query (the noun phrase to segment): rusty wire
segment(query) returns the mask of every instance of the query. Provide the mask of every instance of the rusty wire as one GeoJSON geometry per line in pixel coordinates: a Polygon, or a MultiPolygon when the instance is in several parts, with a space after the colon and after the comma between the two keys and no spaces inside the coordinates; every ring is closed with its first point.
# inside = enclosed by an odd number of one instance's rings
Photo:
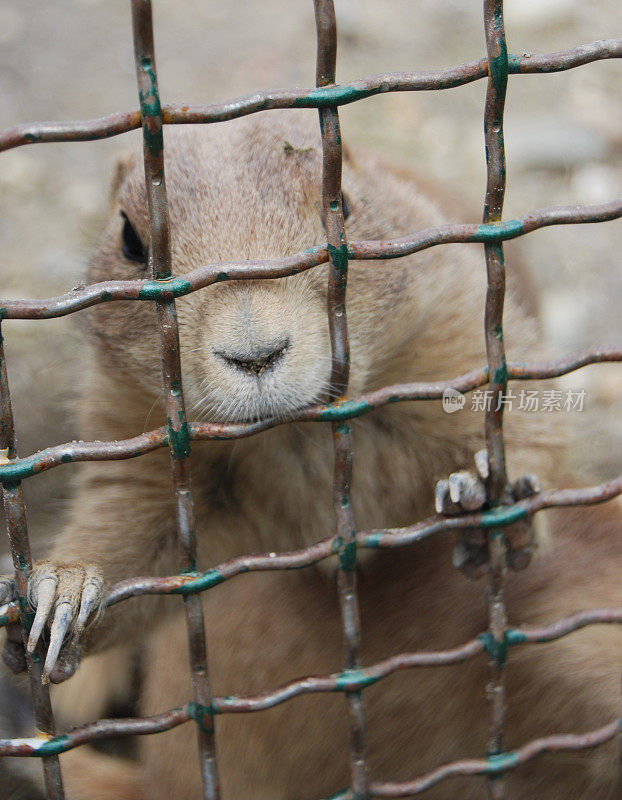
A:
{"type": "MultiPolygon", "coordinates": [[[[294,275],[328,262],[330,253],[325,245],[319,245],[289,257],[251,261],[241,263],[223,262],[203,266],[162,283],[148,279],[102,282],[75,289],[58,297],[36,300],[5,300],[0,307],[0,319],[44,319],[60,317],[105,302],[116,300],[137,300],[174,299],[222,281],[252,279],[275,279],[294,275]]],[[[478,243],[509,240],[548,226],[609,221],[622,218],[622,198],[608,203],[590,206],[556,206],[538,210],[505,222],[485,224],[449,224],[419,231],[412,235],[388,240],[351,241],[347,245],[347,256],[349,260],[391,259],[413,254],[434,246],[452,243],[478,243]]]]}
{"type": "MultiPolygon", "coordinates": [[[[502,216],[506,182],[503,119],[508,77],[508,60],[503,17],[503,0],[484,0],[484,18],[489,67],[484,122],[487,180],[484,204],[483,224],[500,223],[502,216]]],[[[497,645],[488,649],[486,697],[489,705],[489,726],[487,753],[489,759],[502,753],[506,710],[504,641],[507,627],[507,617],[504,601],[504,588],[506,568],[506,543],[503,527],[488,529],[487,542],[489,556],[486,578],[486,596],[490,638],[497,645]]],[[[495,398],[502,398],[507,392],[507,376],[505,350],[503,338],[503,311],[505,296],[505,266],[502,240],[484,244],[487,278],[484,322],[489,384],[495,398]]],[[[492,403],[485,413],[485,440],[488,453],[490,473],[486,482],[487,503],[494,509],[500,504],[507,480],[503,431],[503,403],[492,403]]],[[[504,800],[505,786],[503,775],[488,774],[488,793],[491,800],[504,800]]]]}
{"type": "MultiPolygon", "coordinates": [[[[165,124],[208,123],[228,120],[264,110],[295,108],[318,108],[324,105],[344,105],[385,92],[438,90],[453,88],[488,77],[488,58],[437,71],[384,73],[360,79],[349,84],[310,89],[286,89],[258,92],[222,103],[203,105],[163,105],[162,118],[165,124]]],[[[0,132],[0,151],[28,144],[48,142],[88,141],[112,137],[141,127],[141,118],[139,110],[112,114],[92,120],[67,122],[26,123],[0,132]]],[[[510,74],[534,74],[564,71],[599,60],[622,57],[622,39],[612,39],[593,42],[564,51],[540,55],[526,54],[522,56],[512,55],[508,57],[508,70],[510,74]]]]}
{"type": "Polygon", "coordinates": [[[314,0],[317,34],[317,69],[315,89],[263,91],[219,104],[161,106],[157,86],[150,0],[131,0],[140,109],[81,122],[24,124],[0,133],[0,151],[34,143],[102,139],[142,127],[151,235],[153,280],[102,282],[44,300],[13,300],[0,303],[0,319],[42,319],[62,316],[106,301],[139,300],[156,303],[161,337],[163,386],[168,425],[121,442],[70,442],[20,459],[17,455],[5,359],[0,336],[0,450],[0,472],[19,597],[0,617],[0,626],[20,624],[27,637],[33,614],[26,601],[26,582],[32,566],[20,480],[67,462],[134,458],[163,446],[170,449],[178,533],[180,576],[131,578],[111,587],[108,606],[145,594],[181,594],[186,608],[194,698],[184,706],[150,717],[122,720],[100,720],[56,737],[48,692],[41,682],[41,652],[27,656],[39,738],[0,740],[0,755],[41,756],[48,798],[63,800],[58,754],[98,739],[161,732],[191,720],[197,723],[204,797],[214,800],[220,796],[214,745],[214,717],[223,713],[259,712],[304,693],[344,692],[350,718],[351,787],[331,798],[412,797],[451,775],[487,775],[490,798],[503,799],[505,773],[547,751],[585,749],[610,740],[622,730],[622,720],[613,720],[594,732],[537,739],[512,752],[503,752],[504,706],[503,666],[507,649],[517,644],[550,642],[588,625],[622,623],[620,609],[581,611],[543,627],[508,628],[504,605],[505,527],[544,508],[596,504],[622,494],[622,476],[592,488],[547,490],[509,505],[500,505],[506,477],[501,411],[489,410],[484,425],[491,462],[487,511],[447,518],[435,516],[404,528],[355,531],[350,496],[352,453],[349,420],[392,402],[440,398],[447,387],[465,392],[488,383],[493,392],[505,393],[508,380],[533,380],[563,375],[588,364],[622,360],[622,350],[595,348],[549,362],[506,365],[502,333],[505,274],[502,242],[550,225],[600,222],[622,217],[622,199],[597,206],[547,207],[510,221],[502,221],[505,174],[503,112],[508,76],[564,71],[602,59],[622,58],[622,39],[599,41],[554,54],[517,56],[506,53],[502,0],[484,0],[487,57],[438,71],[385,73],[341,85],[335,84],[336,26],[333,0],[314,0]],[[296,420],[331,422],[335,448],[334,495],[336,535],[298,551],[241,556],[200,573],[197,566],[188,450],[192,440],[232,439],[253,435],[283,421],[270,420],[249,424],[187,423],[184,406],[175,299],[223,280],[272,279],[297,273],[329,262],[328,312],[332,358],[332,402],[302,410],[296,420]],[[205,265],[181,277],[171,277],[170,234],[164,170],[162,128],[164,124],[213,123],[275,108],[318,108],[323,148],[322,196],[328,244],[282,259],[205,265]],[[394,240],[347,242],[341,200],[341,145],[337,107],[384,92],[447,89],[488,78],[485,112],[487,179],[483,224],[445,224],[394,240]],[[355,399],[348,399],[348,343],[345,298],[348,260],[396,258],[449,242],[484,244],[488,279],[485,322],[487,364],[472,372],[442,381],[389,386],[355,399]],[[344,670],[338,674],[305,677],[253,696],[211,697],[207,675],[206,648],[200,593],[245,572],[304,568],[330,557],[338,558],[340,603],[344,636],[344,670]],[[398,654],[366,668],[360,667],[356,561],[357,548],[401,548],[432,535],[469,528],[486,529],[491,557],[487,578],[488,629],[471,641],[449,650],[398,654]],[[365,759],[362,690],[398,670],[460,663],[481,653],[487,653],[490,718],[487,758],[448,763],[405,783],[369,783],[365,759]]]}
{"type": "MultiPolygon", "coordinates": [[[[40,642],[32,654],[28,653],[26,644],[34,616],[27,599],[27,581],[32,568],[32,560],[29,541],[25,505],[21,482],[2,482],[4,507],[13,560],[24,648],[24,656],[29,674],[36,728],[43,735],[54,736],[55,728],[48,686],[42,683],[43,669],[42,646],[40,642]]],[[[0,446],[8,459],[17,457],[17,450],[2,333],[0,328],[0,446]]],[[[43,759],[44,781],[47,795],[50,800],[62,800],[63,794],[59,760],[55,754],[43,759]]]]}
{"type": "MultiPolygon", "coordinates": [[[[143,129],[143,149],[151,240],[151,263],[154,281],[168,281],[172,276],[171,266],[170,231],[164,165],[163,123],[158,89],[153,34],[151,0],[135,0],[132,4],[132,20],[135,60],[143,129]]],[[[190,441],[183,393],[178,324],[174,299],[160,299],[155,300],[161,341],[162,380],[167,418],[167,440],[171,457],[171,479],[174,495],[180,569],[182,573],[195,571],[197,567],[197,551],[193,502],[190,479],[190,441]]],[[[201,599],[197,596],[184,596],[184,603],[194,699],[198,707],[209,708],[211,701],[207,662],[207,648],[201,599]]],[[[215,754],[213,718],[205,713],[197,721],[200,766],[204,796],[208,800],[216,800],[219,794],[215,754]]]]}
{"type": "MultiPolygon", "coordinates": [[[[346,309],[346,296],[348,265],[348,251],[344,220],[341,184],[342,162],[343,157],[338,109],[335,104],[319,108],[319,117],[322,145],[322,202],[329,258],[328,299],[328,315],[332,362],[331,369],[331,400],[345,396],[348,388],[350,358],[346,309]]],[[[343,653],[345,670],[355,670],[359,667],[360,621],[356,571],[357,555],[354,520],[350,495],[352,474],[352,439],[349,421],[333,421],[331,425],[334,449],[333,503],[338,543],[338,589],[344,638],[343,653]]],[[[314,0],[317,36],[316,86],[321,89],[334,87],[337,53],[337,30],[333,0],[314,0]]],[[[346,696],[350,725],[350,769],[353,800],[359,800],[367,796],[367,771],[364,752],[365,720],[362,693],[358,690],[348,690],[346,696]]]]}

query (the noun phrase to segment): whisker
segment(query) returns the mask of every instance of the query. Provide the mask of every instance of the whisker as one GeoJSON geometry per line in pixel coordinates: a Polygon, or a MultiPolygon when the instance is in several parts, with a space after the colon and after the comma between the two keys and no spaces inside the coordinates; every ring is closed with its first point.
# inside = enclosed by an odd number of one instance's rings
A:
{"type": "Polygon", "coordinates": [[[159,394],[155,399],[148,412],[145,419],[143,427],[143,434],[146,430],[150,419],[155,407],[162,398],[159,394]]]}

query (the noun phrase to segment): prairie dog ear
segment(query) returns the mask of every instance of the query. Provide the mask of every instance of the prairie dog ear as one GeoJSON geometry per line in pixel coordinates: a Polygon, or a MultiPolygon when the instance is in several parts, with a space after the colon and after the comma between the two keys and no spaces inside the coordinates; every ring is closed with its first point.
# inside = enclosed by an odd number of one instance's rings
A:
{"type": "Polygon", "coordinates": [[[127,153],[118,159],[115,165],[110,186],[109,199],[109,203],[110,209],[112,209],[119,191],[125,179],[135,164],[136,158],[135,153],[127,153]]]}

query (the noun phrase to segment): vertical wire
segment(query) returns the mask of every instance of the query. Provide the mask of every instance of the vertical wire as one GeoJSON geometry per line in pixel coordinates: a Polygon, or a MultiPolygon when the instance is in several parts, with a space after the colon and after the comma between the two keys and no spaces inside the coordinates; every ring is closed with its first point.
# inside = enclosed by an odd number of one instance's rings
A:
{"type": "MultiPolygon", "coordinates": [[[[322,202],[330,260],[328,286],[328,315],[332,357],[331,380],[331,399],[344,395],[347,390],[349,374],[349,348],[346,309],[346,296],[348,261],[341,192],[342,150],[338,111],[336,105],[319,109],[323,156],[322,171],[322,202]]],[[[357,669],[359,665],[360,619],[357,594],[355,525],[351,503],[352,443],[350,424],[332,423],[335,460],[334,465],[333,496],[337,535],[340,541],[338,587],[344,637],[344,665],[346,670],[357,669]]],[[[333,0],[314,0],[317,36],[316,86],[321,87],[335,84],[337,42],[336,21],[333,0]]],[[[351,794],[353,798],[367,798],[367,769],[364,756],[365,722],[363,700],[360,690],[345,693],[350,723],[350,752],[351,794]]]]}
{"type": "MultiPolygon", "coordinates": [[[[3,498],[16,582],[25,654],[29,676],[36,728],[38,733],[47,737],[56,735],[48,685],[42,683],[44,656],[44,646],[40,639],[32,656],[25,648],[35,614],[30,607],[27,598],[27,582],[32,569],[32,560],[29,541],[25,504],[21,482],[3,482],[3,498]]],[[[7,459],[17,458],[17,449],[2,332],[0,328],[0,448],[7,459]]],[[[45,788],[48,800],[65,800],[58,756],[54,755],[42,758],[45,788]]]]}
{"type": "MultiPolygon", "coordinates": [[[[150,0],[132,0],[132,15],[136,69],[143,126],[143,146],[151,237],[151,252],[153,275],[156,280],[165,281],[171,278],[170,230],[164,168],[164,151],[162,117],[157,81],[151,4],[150,0]]],[[[183,395],[178,327],[175,300],[155,300],[161,340],[162,373],[167,417],[169,445],[171,457],[171,476],[174,494],[180,569],[183,574],[197,569],[195,524],[189,460],[190,442],[183,395]]],[[[197,716],[200,762],[204,800],[217,800],[219,793],[214,731],[207,663],[207,650],[201,598],[195,595],[184,597],[194,698],[199,710],[197,716]]]]}
{"type": "MultiPolygon", "coordinates": [[[[503,401],[507,388],[506,362],[502,327],[505,292],[505,268],[502,242],[498,241],[485,244],[487,287],[485,311],[485,337],[492,403],[485,416],[485,436],[490,466],[487,490],[488,503],[493,506],[500,504],[507,481],[503,432],[503,401]]],[[[484,0],[484,21],[489,68],[484,121],[487,173],[487,183],[483,219],[484,223],[501,221],[506,183],[505,154],[503,132],[503,117],[508,75],[508,58],[504,27],[502,0],[484,0]]],[[[504,588],[506,568],[506,546],[503,528],[489,530],[488,537],[489,559],[486,590],[489,625],[487,696],[489,707],[489,728],[487,750],[489,757],[502,752],[506,709],[504,670],[507,649],[505,643],[507,620],[504,599],[504,588]]],[[[502,800],[505,796],[505,780],[491,776],[488,780],[488,794],[494,800],[502,800]]]]}

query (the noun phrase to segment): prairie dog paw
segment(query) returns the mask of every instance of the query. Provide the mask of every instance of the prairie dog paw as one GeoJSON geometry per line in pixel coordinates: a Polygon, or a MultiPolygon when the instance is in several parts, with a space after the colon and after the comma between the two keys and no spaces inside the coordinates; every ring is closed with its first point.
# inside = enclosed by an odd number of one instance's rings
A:
{"type": "MultiPolygon", "coordinates": [[[[506,528],[506,539],[507,549],[506,554],[508,567],[516,571],[527,568],[537,544],[537,528],[533,515],[506,528]]],[[[536,475],[526,474],[518,479],[510,488],[512,499],[515,502],[537,493],[542,489],[536,475]]]]}
{"type": "Polygon", "coordinates": [[[36,611],[27,645],[28,651],[32,653],[46,626],[49,626],[49,640],[42,678],[43,682],[60,682],[71,676],[77,667],[81,656],[80,638],[88,624],[96,619],[103,609],[107,592],[101,573],[95,566],[46,561],[36,563],[28,583],[28,598],[31,605],[36,611]]]}
{"type": "MultiPolygon", "coordinates": [[[[439,481],[436,486],[435,495],[435,504],[437,513],[447,516],[486,509],[486,495],[485,482],[489,474],[488,450],[484,449],[477,452],[474,456],[476,471],[462,471],[451,474],[448,479],[439,481]]],[[[481,529],[463,531],[453,553],[453,565],[472,578],[477,578],[484,574],[488,557],[487,538],[481,529]]],[[[533,518],[529,517],[505,528],[506,553],[507,565],[514,570],[524,569],[529,563],[536,545],[533,518]]],[[[502,500],[503,504],[511,504],[534,494],[540,491],[539,481],[535,476],[527,474],[521,477],[513,484],[507,484],[502,500]]]]}
{"type": "Polygon", "coordinates": [[[447,516],[457,515],[466,511],[477,511],[484,506],[486,499],[485,479],[488,475],[488,457],[486,449],[475,453],[475,463],[477,472],[461,471],[453,473],[446,479],[438,481],[435,490],[435,505],[437,513],[447,516]]]}

